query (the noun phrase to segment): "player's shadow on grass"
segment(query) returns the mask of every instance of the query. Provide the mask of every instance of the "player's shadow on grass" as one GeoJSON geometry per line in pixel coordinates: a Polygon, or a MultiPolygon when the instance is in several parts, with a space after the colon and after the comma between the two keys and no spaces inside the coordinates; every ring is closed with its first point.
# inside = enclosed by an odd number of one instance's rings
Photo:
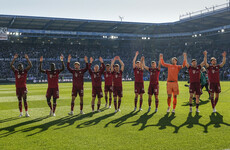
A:
{"type": "Polygon", "coordinates": [[[8,118],[1,120],[0,119],[0,123],[2,123],[11,121],[16,120],[21,118],[19,117],[10,117],[12,118],[8,118]]]}
{"type": "Polygon", "coordinates": [[[139,131],[144,130],[147,126],[146,125],[148,121],[151,117],[154,117],[152,116],[156,113],[154,112],[150,114],[147,112],[145,113],[139,117],[136,121],[126,122],[125,122],[121,124],[120,125],[120,126],[126,124],[132,124],[132,126],[136,126],[140,124],[141,124],[141,126],[139,130],[139,131]]]}
{"type": "Polygon", "coordinates": [[[25,125],[27,125],[41,121],[49,117],[47,116],[43,117],[42,117],[27,121],[23,122],[10,126],[4,128],[0,128],[0,132],[5,131],[9,131],[5,133],[2,133],[0,134],[0,138],[8,136],[17,132],[22,131],[20,130],[16,130],[16,129],[25,125]]]}
{"type": "MultiPolygon", "coordinates": [[[[200,98],[199,105],[204,105],[210,102],[210,100],[201,100],[200,98]]],[[[189,106],[189,102],[185,102],[181,105],[184,106],[189,106]]],[[[193,106],[196,106],[196,103],[193,99],[193,106]]]]}
{"type": "Polygon", "coordinates": [[[87,121],[82,123],[76,126],[78,127],[75,128],[82,128],[89,127],[95,125],[99,123],[103,120],[113,116],[116,114],[114,113],[109,113],[111,114],[107,114],[99,117],[92,120],[87,121]]]}
{"type": "Polygon", "coordinates": [[[191,128],[195,125],[198,125],[203,127],[204,129],[205,127],[205,125],[200,123],[199,124],[199,120],[202,116],[198,114],[200,113],[196,113],[195,116],[192,116],[192,113],[189,113],[186,121],[182,124],[180,126],[176,127],[174,133],[178,133],[180,128],[182,128],[182,127],[187,125],[187,128],[191,128]]]}
{"type": "Polygon", "coordinates": [[[39,131],[28,135],[26,136],[32,136],[39,133],[46,131],[51,127],[55,125],[61,126],[65,124],[68,124],[62,127],[56,128],[55,130],[70,126],[71,125],[73,125],[76,121],[81,120],[88,117],[92,117],[93,113],[92,112],[87,114],[82,115],[68,116],[58,119],[45,123],[35,126],[24,129],[23,132],[29,132],[35,130],[40,129],[39,131]]]}
{"type": "Polygon", "coordinates": [[[205,129],[204,132],[207,133],[208,133],[208,128],[210,125],[214,125],[215,128],[217,128],[221,127],[221,124],[228,126],[230,126],[230,124],[223,121],[223,117],[220,113],[216,112],[217,113],[212,113],[210,116],[210,122],[205,125],[205,129]]]}
{"type": "Polygon", "coordinates": [[[159,120],[157,124],[149,125],[148,125],[144,128],[153,126],[154,128],[154,126],[159,127],[160,130],[166,129],[167,125],[169,127],[174,127],[176,131],[177,126],[171,123],[173,119],[175,119],[176,118],[175,113],[172,113],[170,116],[169,113],[167,113],[163,116],[165,117],[163,117],[159,120]]]}
{"type": "Polygon", "coordinates": [[[124,115],[121,117],[111,121],[104,126],[105,129],[107,127],[111,124],[116,124],[115,127],[119,127],[124,124],[125,121],[130,118],[136,115],[138,115],[136,114],[140,111],[133,112],[135,111],[133,111],[129,113],[125,115],[124,115]]]}
{"type": "Polygon", "coordinates": [[[83,120],[81,119],[92,117],[94,113],[92,112],[82,115],[76,115],[69,118],[68,119],[57,124],[57,126],[62,126],[60,127],[55,129],[55,130],[67,127],[73,125],[76,121],[83,120]],[[64,125],[66,126],[63,126],[64,125]]]}

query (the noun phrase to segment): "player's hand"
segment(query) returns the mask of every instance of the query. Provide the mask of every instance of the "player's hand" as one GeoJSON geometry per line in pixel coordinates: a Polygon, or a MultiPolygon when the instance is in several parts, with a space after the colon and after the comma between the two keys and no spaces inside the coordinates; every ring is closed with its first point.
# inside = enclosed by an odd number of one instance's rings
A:
{"type": "Polygon", "coordinates": [[[62,55],[61,53],[60,59],[62,62],[64,58],[63,53],[62,55]]]}
{"type": "Polygon", "coordinates": [[[222,54],[223,57],[226,57],[226,52],[225,50],[222,54]]]}
{"type": "Polygon", "coordinates": [[[85,55],[84,60],[87,64],[88,62],[88,57],[86,56],[85,55]]]}
{"type": "Polygon", "coordinates": [[[114,60],[119,60],[120,57],[119,56],[115,56],[114,60]]]}
{"type": "Polygon", "coordinates": [[[43,56],[40,57],[40,62],[44,61],[43,60],[43,56]]]}
{"type": "Polygon", "coordinates": [[[91,64],[94,60],[91,56],[90,58],[90,62],[91,64]]]}
{"type": "Polygon", "coordinates": [[[102,57],[99,57],[99,60],[102,64],[103,62],[103,61],[102,57]]]}
{"type": "Polygon", "coordinates": [[[26,54],[25,53],[25,58],[28,59],[29,59],[28,55],[26,54]]]}
{"type": "Polygon", "coordinates": [[[135,57],[136,56],[140,55],[139,54],[139,51],[136,51],[135,57]]]}
{"type": "Polygon", "coordinates": [[[146,59],[144,58],[146,57],[142,56],[141,59],[143,61],[146,59]]]}
{"type": "Polygon", "coordinates": [[[202,53],[206,56],[207,55],[207,51],[206,50],[202,53]]]}
{"type": "Polygon", "coordinates": [[[68,57],[68,61],[69,63],[71,59],[71,55],[69,53],[68,57]]]}
{"type": "Polygon", "coordinates": [[[187,56],[187,53],[183,53],[184,58],[188,57],[187,56]]]}
{"type": "Polygon", "coordinates": [[[18,54],[15,54],[14,57],[14,59],[18,58],[18,54]]]}
{"type": "Polygon", "coordinates": [[[160,53],[160,59],[163,59],[163,55],[164,54],[160,53]]]}

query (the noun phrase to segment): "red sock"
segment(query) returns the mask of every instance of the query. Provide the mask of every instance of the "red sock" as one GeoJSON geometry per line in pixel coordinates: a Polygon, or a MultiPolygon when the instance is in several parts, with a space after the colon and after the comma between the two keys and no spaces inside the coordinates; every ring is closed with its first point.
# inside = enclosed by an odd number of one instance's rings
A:
{"type": "Polygon", "coordinates": [[[55,103],[53,103],[53,113],[55,113],[56,108],[57,104],[55,103]]]}
{"type": "Polygon", "coordinates": [[[168,97],[167,101],[168,105],[169,108],[171,105],[171,97],[168,97]]]}
{"type": "Polygon", "coordinates": [[[144,99],[140,98],[140,109],[142,106],[143,100],[144,99]]]}
{"type": "Polygon", "coordinates": [[[114,99],[114,105],[116,111],[117,109],[117,99],[114,99]]]}
{"type": "Polygon", "coordinates": [[[92,111],[94,111],[94,105],[92,105],[92,111]]]}
{"type": "Polygon", "coordinates": [[[177,98],[175,96],[173,99],[173,109],[177,108],[176,107],[177,102],[177,98]]]}
{"type": "Polygon", "coordinates": [[[211,99],[211,103],[213,109],[215,106],[214,98],[212,96],[211,99]]]}
{"type": "Polygon", "coordinates": [[[97,110],[101,109],[100,108],[100,104],[97,104],[97,110]]]}
{"type": "Polygon", "coordinates": [[[108,101],[108,97],[106,95],[105,97],[106,105],[108,101]]]}
{"type": "Polygon", "coordinates": [[[159,100],[157,99],[155,99],[155,104],[156,108],[158,108],[159,100]]]}
{"type": "Polygon", "coordinates": [[[199,103],[197,104],[196,102],[196,106],[197,110],[199,107],[199,103]]]}
{"type": "Polygon", "coordinates": [[[151,102],[152,102],[151,98],[149,98],[148,102],[149,108],[151,106],[151,102]]]}
{"type": "Polygon", "coordinates": [[[19,111],[22,112],[22,101],[19,97],[19,111]]]}
{"type": "Polygon", "coordinates": [[[137,107],[137,99],[136,97],[134,103],[135,101],[135,107],[137,107]]]}
{"type": "Polygon", "coordinates": [[[111,106],[112,98],[110,96],[109,101],[109,106],[111,106]]]}
{"type": "Polygon", "coordinates": [[[25,111],[28,111],[28,105],[26,99],[24,102],[25,111]]]}
{"type": "Polygon", "coordinates": [[[72,112],[74,110],[74,106],[75,104],[73,100],[71,103],[71,110],[72,112]]]}
{"type": "Polygon", "coordinates": [[[47,102],[47,103],[51,110],[52,110],[52,106],[51,102],[47,102]]]}
{"type": "Polygon", "coordinates": [[[218,98],[216,96],[215,101],[215,107],[218,101],[218,98]]]}
{"type": "Polygon", "coordinates": [[[120,107],[121,103],[121,99],[119,97],[118,104],[118,110],[120,107]]]}
{"type": "Polygon", "coordinates": [[[83,103],[80,103],[80,110],[83,110],[83,103]]]}

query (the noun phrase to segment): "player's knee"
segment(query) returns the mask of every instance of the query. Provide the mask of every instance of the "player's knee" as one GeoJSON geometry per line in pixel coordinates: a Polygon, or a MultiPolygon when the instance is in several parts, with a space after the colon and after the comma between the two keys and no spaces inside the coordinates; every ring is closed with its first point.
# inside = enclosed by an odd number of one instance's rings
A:
{"type": "Polygon", "coordinates": [[[50,102],[51,98],[48,98],[47,96],[47,102],[50,102]]]}
{"type": "Polygon", "coordinates": [[[56,103],[57,99],[55,97],[53,100],[53,103],[56,103]]]}

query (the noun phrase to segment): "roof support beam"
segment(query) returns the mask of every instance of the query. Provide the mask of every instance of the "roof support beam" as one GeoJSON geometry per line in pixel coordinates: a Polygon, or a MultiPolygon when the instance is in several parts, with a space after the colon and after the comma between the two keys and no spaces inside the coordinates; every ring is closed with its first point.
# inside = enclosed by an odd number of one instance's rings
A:
{"type": "Polygon", "coordinates": [[[55,20],[50,20],[50,21],[46,23],[46,24],[43,28],[43,30],[46,30],[54,21],[55,20]]]}
{"type": "Polygon", "coordinates": [[[83,26],[84,27],[87,23],[88,25],[88,22],[83,22],[83,23],[76,27],[74,30],[75,31],[81,30],[83,26]]]}
{"type": "Polygon", "coordinates": [[[17,17],[13,17],[10,22],[8,26],[8,28],[11,28],[16,18],[17,17]]]}

